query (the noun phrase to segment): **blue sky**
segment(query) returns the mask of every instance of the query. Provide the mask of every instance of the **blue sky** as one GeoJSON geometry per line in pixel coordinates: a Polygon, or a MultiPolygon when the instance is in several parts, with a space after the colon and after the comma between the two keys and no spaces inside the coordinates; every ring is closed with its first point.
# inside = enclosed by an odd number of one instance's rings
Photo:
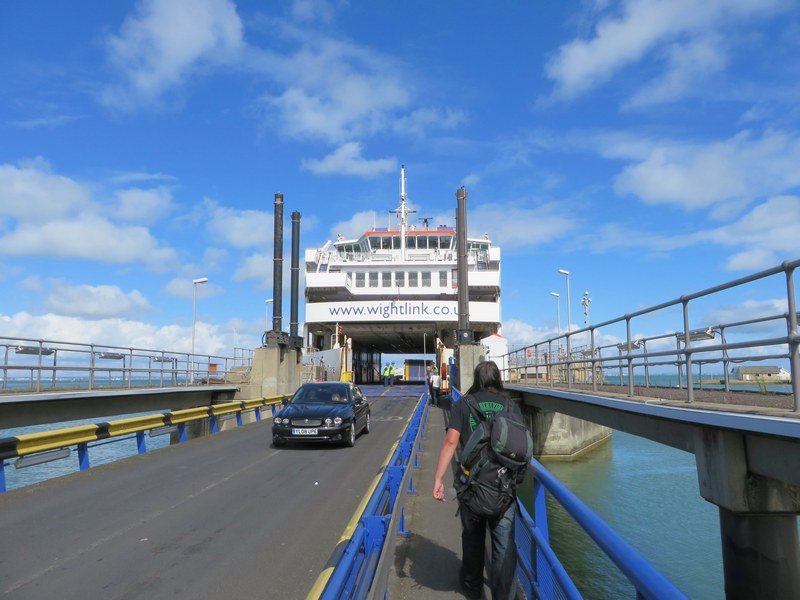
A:
{"type": "MultiPolygon", "coordinates": [[[[229,353],[235,328],[241,345],[255,346],[264,326],[265,299],[271,295],[272,196],[283,191],[287,209],[303,212],[302,246],[318,246],[339,232],[357,233],[396,206],[399,164],[407,166],[410,199],[421,215],[452,222],[456,188],[468,187],[471,233],[488,232],[503,249],[503,330],[512,341],[534,341],[556,330],[553,290],[566,294],[559,267],[572,271],[572,324],[583,323],[578,300],[584,289],[592,296],[592,321],[604,320],[800,256],[800,14],[791,0],[601,0],[567,3],[387,3],[308,0],[269,3],[222,0],[150,0],[134,2],[5,2],[0,11],[0,335],[182,349],[190,347],[192,277],[209,276],[199,302],[198,351],[229,353]]],[[[779,285],[733,294],[702,314],[749,315],[781,304],[779,285]]],[[[658,321],[644,333],[661,333],[671,325],[658,321]]]]}

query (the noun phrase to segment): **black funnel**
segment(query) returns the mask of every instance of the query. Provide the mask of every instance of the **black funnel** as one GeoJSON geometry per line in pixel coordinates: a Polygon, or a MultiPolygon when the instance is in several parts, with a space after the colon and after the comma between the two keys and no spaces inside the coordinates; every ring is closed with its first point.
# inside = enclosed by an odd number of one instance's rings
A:
{"type": "Polygon", "coordinates": [[[298,210],[291,213],[292,227],[292,242],[291,265],[291,275],[290,336],[293,341],[297,339],[298,333],[299,291],[299,265],[300,243],[300,226],[301,214],[298,210]]]}
{"type": "Polygon", "coordinates": [[[273,282],[273,331],[278,332],[282,331],[282,281],[283,259],[283,209],[284,205],[283,194],[277,192],[274,197],[274,249],[273,282]]]}

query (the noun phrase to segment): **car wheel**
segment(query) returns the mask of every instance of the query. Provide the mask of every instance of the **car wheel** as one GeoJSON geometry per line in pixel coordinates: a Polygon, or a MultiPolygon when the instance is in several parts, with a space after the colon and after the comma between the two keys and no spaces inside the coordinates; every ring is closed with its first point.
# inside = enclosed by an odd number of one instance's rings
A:
{"type": "Polygon", "coordinates": [[[356,437],[355,422],[350,428],[349,434],[345,442],[347,447],[354,447],[356,441],[356,437]]]}
{"type": "Polygon", "coordinates": [[[370,432],[371,421],[370,412],[368,411],[366,415],[366,419],[365,424],[363,430],[362,430],[364,434],[369,434],[370,432]]]}

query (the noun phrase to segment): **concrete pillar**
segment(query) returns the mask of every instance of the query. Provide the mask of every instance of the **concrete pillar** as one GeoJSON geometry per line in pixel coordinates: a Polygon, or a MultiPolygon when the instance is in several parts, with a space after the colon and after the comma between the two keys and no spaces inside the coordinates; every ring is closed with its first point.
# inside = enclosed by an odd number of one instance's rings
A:
{"type": "Polygon", "coordinates": [[[800,546],[797,529],[797,515],[800,511],[800,488],[789,483],[751,473],[748,467],[746,438],[737,432],[702,428],[695,436],[695,453],[701,496],[719,507],[726,597],[730,599],[742,599],[775,598],[800,599],[800,546]]]}
{"type": "Polygon", "coordinates": [[[727,600],[786,599],[800,599],[800,555],[798,551],[798,537],[796,516],[783,514],[747,514],[735,513],[720,506],[719,510],[726,595],[727,600]]]}
{"type": "Polygon", "coordinates": [[[612,431],[608,427],[559,413],[540,409],[523,404],[521,407],[526,418],[534,443],[534,454],[537,458],[553,460],[574,460],[611,439],[612,431]]]}
{"type": "Polygon", "coordinates": [[[459,377],[458,388],[463,394],[470,388],[473,382],[474,369],[484,358],[483,347],[479,344],[462,344],[457,347],[455,354],[455,363],[457,367],[459,377]]]}

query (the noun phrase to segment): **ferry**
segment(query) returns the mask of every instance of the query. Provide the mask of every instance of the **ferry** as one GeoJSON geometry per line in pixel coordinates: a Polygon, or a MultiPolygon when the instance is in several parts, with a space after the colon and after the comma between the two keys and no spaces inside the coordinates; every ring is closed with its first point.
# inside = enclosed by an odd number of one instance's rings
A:
{"type": "MultiPolygon", "coordinates": [[[[304,332],[306,364],[323,364],[326,378],[338,378],[336,373],[357,383],[373,383],[380,380],[381,356],[416,354],[435,356],[437,364],[445,367],[455,341],[458,318],[456,228],[448,224],[431,224],[429,219],[410,220],[415,211],[408,206],[405,169],[401,167],[399,206],[390,212],[395,218],[395,227],[374,227],[357,238],[347,239],[341,235],[320,247],[305,250],[305,315],[304,332]]],[[[501,250],[491,240],[487,233],[478,238],[468,238],[469,320],[477,340],[501,337],[500,310],[501,250]]],[[[401,372],[400,362],[396,362],[396,371],[401,372]]]]}

